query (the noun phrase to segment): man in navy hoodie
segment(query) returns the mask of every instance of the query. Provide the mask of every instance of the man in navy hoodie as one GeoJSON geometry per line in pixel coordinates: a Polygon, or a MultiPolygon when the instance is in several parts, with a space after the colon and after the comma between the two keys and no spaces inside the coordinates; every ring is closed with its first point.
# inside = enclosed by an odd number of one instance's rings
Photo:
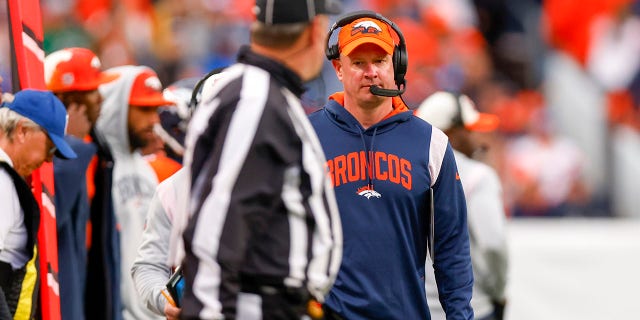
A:
{"type": "Polygon", "coordinates": [[[414,116],[398,95],[402,93],[407,64],[406,47],[400,30],[389,20],[374,12],[364,11],[341,17],[330,30],[329,35],[340,27],[337,45],[328,44],[327,54],[345,91],[332,94],[324,108],[309,116],[323,146],[343,225],[344,247],[342,263],[337,278],[324,306],[326,319],[430,319],[424,286],[425,262],[428,251],[434,258],[434,269],[441,301],[449,319],[473,319],[470,303],[473,283],[465,200],[452,150],[445,133],[414,116]],[[400,40],[397,45],[393,39],[392,28],[400,40]]]}
{"type": "MultiPolygon", "coordinates": [[[[47,55],[44,62],[46,86],[61,100],[68,113],[67,131],[64,139],[79,157],[69,160],[54,157],[54,169],[56,216],[58,243],[59,281],[61,313],[63,319],[85,320],[83,301],[86,286],[87,264],[87,226],[91,213],[90,200],[93,196],[95,188],[93,177],[87,177],[89,165],[98,151],[98,144],[87,140],[99,116],[103,98],[97,90],[100,85],[113,80],[118,76],[102,72],[100,59],[89,49],[76,47],[62,49],[47,55]]],[[[98,230],[98,224],[93,224],[94,230],[98,230]]]]}

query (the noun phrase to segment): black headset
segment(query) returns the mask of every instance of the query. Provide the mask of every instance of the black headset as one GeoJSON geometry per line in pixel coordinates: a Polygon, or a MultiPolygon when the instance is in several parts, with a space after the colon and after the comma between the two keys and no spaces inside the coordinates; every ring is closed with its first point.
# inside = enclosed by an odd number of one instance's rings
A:
{"type": "Polygon", "coordinates": [[[198,81],[193,88],[191,97],[188,106],[188,110],[189,108],[191,115],[195,109],[199,102],[200,96],[202,92],[203,86],[207,79],[214,75],[221,73],[226,67],[219,67],[212,70],[202,77],[198,81]]]}
{"type": "Polygon", "coordinates": [[[330,39],[334,31],[339,28],[343,27],[358,19],[366,17],[379,20],[385,23],[392,28],[399,38],[399,43],[395,45],[392,59],[394,71],[394,80],[399,90],[377,89],[379,90],[390,91],[394,91],[396,95],[401,94],[406,86],[405,76],[407,71],[408,61],[408,56],[406,48],[406,43],[402,33],[395,23],[378,13],[368,10],[360,10],[342,16],[333,24],[328,33],[326,46],[325,47],[325,55],[330,60],[338,59],[340,56],[339,47],[338,43],[329,46],[330,39]]]}

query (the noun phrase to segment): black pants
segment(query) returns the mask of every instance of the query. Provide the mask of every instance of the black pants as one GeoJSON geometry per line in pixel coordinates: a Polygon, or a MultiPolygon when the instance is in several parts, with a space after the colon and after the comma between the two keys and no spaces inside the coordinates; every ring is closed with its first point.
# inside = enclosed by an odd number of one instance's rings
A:
{"type": "Polygon", "coordinates": [[[22,287],[22,280],[24,279],[26,272],[26,267],[14,271],[9,263],[0,261],[0,316],[0,320],[4,320],[8,315],[12,316],[8,319],[12,319],[18,305],[22,287]]]}
{"type": "Polygon", "coordinates": [[[345,318],[341,316],[334,311],[332,310],[324,304],[323,305],[324,320],[345,320],[345,318]]]}
{"type": "Polygon", "coordinates": [[[234,316],[225,314],[225,319],[233,319],[237,318],[263,320],[300,320],[303,315],[307,314],[307,305],[310,296],[306,290],[301,288],[279,288],[265,286],[258,288],[251,288],[251,290],[244,290],[238,295],[237,308],[234,316]]]}

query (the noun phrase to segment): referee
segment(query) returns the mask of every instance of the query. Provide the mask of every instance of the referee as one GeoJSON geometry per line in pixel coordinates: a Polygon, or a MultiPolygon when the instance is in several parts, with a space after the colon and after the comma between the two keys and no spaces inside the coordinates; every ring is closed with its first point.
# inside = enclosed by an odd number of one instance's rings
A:
{"type": "Polygon", "coordinates": [[[322,66],[329,20],[328,14],[339,13],[338,2],[327,0],[257,0],[255,9],[257,20],[251,25],[251,44],[240,50],[236,63],[225,70],[225,74],[204,97],[191,122],[186,141],[185,165],[190,169],[191,191],[189,204],[191,217],[184,231],[185,251],[184,271],[186,286],[181,319],[301,319],[311,298],[321,302],[332,285],[340,265],[342,252],[342,231],[333,191],[326,174],[324,153],[300,103],[300,97],[304,90],[303,83],[318,75],[322,66]]]}

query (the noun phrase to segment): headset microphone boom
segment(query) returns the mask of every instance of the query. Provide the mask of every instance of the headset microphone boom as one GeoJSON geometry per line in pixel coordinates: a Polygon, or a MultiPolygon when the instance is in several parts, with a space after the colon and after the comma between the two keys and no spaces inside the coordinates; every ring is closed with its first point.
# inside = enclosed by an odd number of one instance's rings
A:
{"type": "Polygon", "coordinates": [[[370,86],[370,92],[375,95],[380,96],[391,97],[398,96],[405,92],[405,86],[403,85],[401,89],[385,89],[375,85],[371,85],[373,86],[370,86]]]}

